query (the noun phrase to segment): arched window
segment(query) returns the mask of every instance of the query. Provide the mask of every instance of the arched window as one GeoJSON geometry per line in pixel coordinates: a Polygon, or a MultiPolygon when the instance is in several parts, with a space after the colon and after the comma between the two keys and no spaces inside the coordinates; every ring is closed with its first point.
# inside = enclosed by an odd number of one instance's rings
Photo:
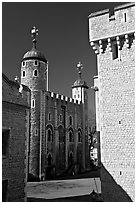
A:
{"type": "Polygon", "coordinates": [[[36,59],[34,64],[35,64],[36,67],[38,65],[38,61],[36,59]]]}
{"type": "Polygon", "coordinates": [[[82,142],[82,134],[80,128],[78,131],[78,142],[82,142]]]}
{"type": "Polygon", "coordinates": [[[25,67],[26,64],[24,60],[22,63],[23,68],[24,67],[25,67]]]}
{"type": "Polygon", "coordinates": [[[38,70],[36,68],[33,73],[33,76],[37,77],[38,75],[38,70]]]}
{"type": "Polygon", "coordinates": [[[53,140],[53,133],[50,127],[49,129],[48,127],[47,132],[47,141],[52,142],[53,140]]]}
{"type": "Polygon", "coordinates": [[[69,142],[74,142],[74,138],[73,131],[71,130],[69,130],[69,142]]]}
{"type": "Polygon", "coordinates": [[[22,77],[26,77],[26,71],[24,69],[22,72],[22,77]]]}

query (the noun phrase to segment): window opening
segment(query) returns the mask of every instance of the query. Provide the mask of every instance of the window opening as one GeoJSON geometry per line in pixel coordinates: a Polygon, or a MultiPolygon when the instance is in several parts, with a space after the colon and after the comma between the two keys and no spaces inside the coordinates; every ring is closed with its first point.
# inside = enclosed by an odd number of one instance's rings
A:
{"type": "Polygon", "coordinates": [[[48,116],[48,120],[51,121],[51,113],[49,113],[48,116]]]}
{"type": "Polygon", "coordinates": [[[115,42],[113,45],[112,56],[113,54],[113,60],[118,58],[118,46],[115,42]]]}
{"type": "Polygon", "coordinates": [[[27,76],[26,75],[26,72],[24,70],[23,72],[23,77],[27,76]]]}
{"type": "Polygon", "coordinates": [[[35,108],[35,99],[32,99],[32,108],[35,108]]]}
{"type": "Polygon", "coordinates": [[[24,60],[22,63],[23,68],[24,67],[26,63],[25,62],[24,60]]]}
{"type": "Polygon", "coordinates": [[[38,129],[36,127],[35,132],[36,137],[38,134],[38,129]]]}
{"type": "Polygon", "coordinates": [[[78,142],[81,142],[82,140],[81,133],[82,132],[78,131],[78,142]]]}
{"type": "Polygon", "coordinates": [[[62,122],[62,115],[59,116],[59,121],[62,122]]]}
{"type": "Polygon", "coordinates": [[[72,125],[72,116],[70,116],[69,119],[69,124],[72,125]]]}
{"type": "Polygon", "coordinates": [[[34,70],[34,76],[37,77],[38,75],[38,71],[36,70],[34,70]]]}
{"type": "Polygon", "coordinates": [[[36,59],[35,61],[35,66],[39,65],[38,64],[38,61],[36,59]]]}
{"type": "Polygon", "coordinates": [[[125,12],[124,14],[124,19],[125,23],[127,21],[127,17],[125,12]]]}
{"type": "Polygon", "coordinates": [[[8,152],[8,144],[9,140],[10,130],[8,129],[3,129],[2,132],[2,154],[3,156],[7,156],[8,152]]]}

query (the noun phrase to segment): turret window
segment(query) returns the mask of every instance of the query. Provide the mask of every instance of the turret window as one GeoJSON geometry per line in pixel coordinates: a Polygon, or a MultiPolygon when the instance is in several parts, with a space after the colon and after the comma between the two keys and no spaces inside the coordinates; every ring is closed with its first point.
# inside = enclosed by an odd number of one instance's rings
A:
{"type": "Polygon", "coordinates": [[[33,73],[33,76],[36,77],[38,76],[38,70],[36,68],[33,73]]]}
{"type": "Polygon", "coordinates": [[[26,77],[26,71],[23,70],[22,75],[22,77],[26,77]]]}
{"type": "Polygon", "coordinates": [[[36,59],[34,63],[35,65],[36,67],[38,65],[38,61],[36,59]]]}
{"type": "Polygon", "coordinates": [[[22,63],[22,67],[24,67],[26,64],[24,60],[22,63]]]}

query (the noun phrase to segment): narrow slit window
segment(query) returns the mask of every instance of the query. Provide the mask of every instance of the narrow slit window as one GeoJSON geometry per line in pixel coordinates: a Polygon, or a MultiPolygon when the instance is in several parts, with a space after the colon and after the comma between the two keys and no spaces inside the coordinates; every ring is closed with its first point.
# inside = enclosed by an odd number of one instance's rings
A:
{"type": "Polygon", "coordinates": [[[24,77],[26,77],[26,72],[24,70],[22,73],[23,78],[24,77]]]}
{"type": "Polygon", "coordinates": [[[51,113],[49,113],[48,116],[48,120],[51,121],[51,113]]]}
{"type": "Polygon", "coordinates": [[[115,42],[113,45],[112,56],[113,54],[113,60],[118,58],[118,46],[115,42]]]}
{"type": "Polygon", "coordinates": [[[70,116],[69,119],[69,124],[72,125],[73,121],[72,120],[72,116],[70,116]]]}
{"type": "Polygon", "coordinates": [[[35,108],[35,99],[32,99],[32,108],[35,108]]]}
{"type": "Polygon", "coordinates": [[[22,64],[23,68],[26,64],[25,61],[23,61],[22,64]]]}
{"type": "Polygon", "coordinates": [[[59,116],[59,120],[61,123],[62,119],[62,115],[59,116]]]}
{"type": "Polygon", "coordinates": [[[124,15],[124,21],[127,22],[127,17],[125,12],[124,15]]]}

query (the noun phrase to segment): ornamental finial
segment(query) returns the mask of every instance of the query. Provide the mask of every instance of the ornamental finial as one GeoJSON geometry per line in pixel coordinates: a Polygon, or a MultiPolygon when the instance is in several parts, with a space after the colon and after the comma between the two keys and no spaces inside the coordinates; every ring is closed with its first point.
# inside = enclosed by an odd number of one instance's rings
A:
{"type": "Polygon", "coordinates": [[[83,66],[81,62],[80,61],[77,65],[78,75],[79,73],[79,77],[81,80],[81,71],[83,68],[83,66]]]}
{"type": "Polygon", "coordinates": [[[33,47],[36,48],[36,35],[38,35],[38,30],[34,25],[31,30],[32,41],[33,43],[33,47]]]}

